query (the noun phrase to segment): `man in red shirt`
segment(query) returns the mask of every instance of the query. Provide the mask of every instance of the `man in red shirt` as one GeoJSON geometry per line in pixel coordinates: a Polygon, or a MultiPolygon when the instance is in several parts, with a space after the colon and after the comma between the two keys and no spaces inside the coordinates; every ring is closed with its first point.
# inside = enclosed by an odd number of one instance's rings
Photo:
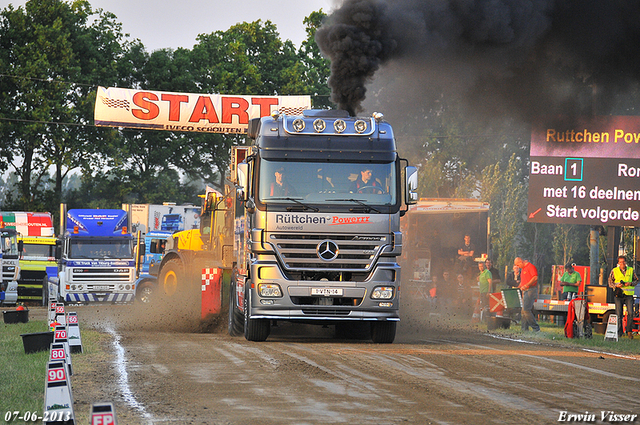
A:
{"type": "Polygon", "coordinates": [[[537,268],[530,262],[519,257],[516,257],[513,264],[521,269],[520,278],[520,286],[518,287],[522,292],[523,301],[521,316],[522,314],[521,329],[524,331],[528,331],[530,326],[535,332],[541,331],[533,313],[533,305],[537,295],[537,287],[538,275],[537,268]]]}

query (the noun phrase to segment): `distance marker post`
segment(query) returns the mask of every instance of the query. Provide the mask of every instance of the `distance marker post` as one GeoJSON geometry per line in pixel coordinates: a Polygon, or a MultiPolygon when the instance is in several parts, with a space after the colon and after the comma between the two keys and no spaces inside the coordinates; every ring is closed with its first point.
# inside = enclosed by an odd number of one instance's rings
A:
{"type": "Polygon", "coordinates": [[[113,404],[109,402],[101,402],[92,404],[91,415],[91,425],[117,425],[117,420],[115,410],[113,404]]]}
{"type": "Polygon", "coordinates": [[[83,353],[80,329],[79,328],[78,317],[76,312],[69,312],[68,315],[67,320],[68,340],[71,352],[72,353],[83,353]]]}
{"type": "Polygon", "coordinates": [[[48,425],[59,424],[75,424],[75,420],[73,408],[73,400],[69,378],[65,361],[48,361],[47,366],[45,388],[43,423],[48,425]]]}
{"type": "Polygon", "coordinates": [[[67,354],[67,362],[70,376],[73,375],[73,370],[71,360],[69,343],[68,342],[68,334],[66,326],[56,326],[54,333],[54,344],[64,344],[65,350],[67,354]]]}

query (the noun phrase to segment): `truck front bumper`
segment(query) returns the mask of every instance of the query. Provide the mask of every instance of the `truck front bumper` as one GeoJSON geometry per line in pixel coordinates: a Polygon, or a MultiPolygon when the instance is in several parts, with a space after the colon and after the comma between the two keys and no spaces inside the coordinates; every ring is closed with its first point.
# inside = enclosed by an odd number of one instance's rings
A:
{"type": "Polygon", "coordinates": [[[108,303],[128,303],[134,301],[134,294],[132,293],[71,293],[72,294],[67,293],[65,299],[66,302],[75,303],[80,303],[89,302],[93,303],[97,302],[108,303]]]}

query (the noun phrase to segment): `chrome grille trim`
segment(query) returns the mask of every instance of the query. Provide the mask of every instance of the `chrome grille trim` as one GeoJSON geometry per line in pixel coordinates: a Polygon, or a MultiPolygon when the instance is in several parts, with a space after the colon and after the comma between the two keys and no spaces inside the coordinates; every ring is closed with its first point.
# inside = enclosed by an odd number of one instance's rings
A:
{"type": "Polygon", "coordinates": [[[363,272],[370,271],[384,247],[390,243],[390,238],[388,234],[367,235],[367,237],[376,238],[380,240],[361,240],[358,234],[283,234],[275,232],[267,235],[267,239],[272,245],[286,270],[290,271],[305,270],[346,271],[363,272]],[[337,259],[330,261],[325,261],[318,256],[317,249],[318,244],[326,240],[333,240],[339,247],[339,253],[337,259]]]}

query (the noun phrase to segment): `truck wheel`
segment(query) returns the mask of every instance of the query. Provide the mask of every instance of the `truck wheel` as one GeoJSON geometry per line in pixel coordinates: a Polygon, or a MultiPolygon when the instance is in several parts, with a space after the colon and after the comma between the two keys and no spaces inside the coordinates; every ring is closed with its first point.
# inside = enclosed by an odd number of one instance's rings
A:
{"type": "Polygon", "coordinates": [[[371,327],[372,335],[372,341],[375,343],[393,343],[394,339],[395,339],[397,323],[394,321],[378,321],[372,323],[371,327]]]}
{"type": "Polygon", "coordinates": [[[180,260],[176,259],[170,259],[164,266],[161,271],[159,278],[159,283],[162,293],[168,296],[172,296],[176,293],[178,285],[178,280],[183,277],[182,264],[180,260]]]}
{"type": "Polygon", "coordinates": [[[141,303],[148,304],[152,302],[154,296],[155,288],[153,283],[149,281],[146,281],[141,283],[138,287],[136,291],[136,300],[141,303]]]}
{"type": "Polygon", "coordinates": [[[243,334],[244,319],[242,312],[236,306],[235,298],[236,296],[236,287],[234,282],[230,285],[229,302],[228,330],[230,336],[238,336],[243,334]]]}
{"type": "MultiPolygon", "coordinates": [[[[261,319],[250,319],[249,315],[250,295],[251,291],[250,289],[245,292],[244,303],[244,335],[246,340],[259,342],[264,341],[268,338],[270,331],[270,324],[269,320],[261,319]]],[[[246,288],[250,288],[251,286],[249,281],[247,279],[246,288]]]]}

